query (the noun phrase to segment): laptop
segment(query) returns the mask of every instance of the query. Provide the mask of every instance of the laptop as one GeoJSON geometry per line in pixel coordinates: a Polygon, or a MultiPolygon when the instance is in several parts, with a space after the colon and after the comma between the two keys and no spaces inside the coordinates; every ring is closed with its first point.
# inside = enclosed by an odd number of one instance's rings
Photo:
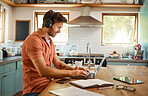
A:
{"type": "Polygon", "coordinates": [[[70,77],[73,79],[94,79],[96,76],[99,70],[104,62],[106,58],[104,57],[101,61],[99,65],[96,70],[96,72],[93,71],[95,70],[88,70],[90,71],[87,77],[82,76],[74,77],[70,77]]]}

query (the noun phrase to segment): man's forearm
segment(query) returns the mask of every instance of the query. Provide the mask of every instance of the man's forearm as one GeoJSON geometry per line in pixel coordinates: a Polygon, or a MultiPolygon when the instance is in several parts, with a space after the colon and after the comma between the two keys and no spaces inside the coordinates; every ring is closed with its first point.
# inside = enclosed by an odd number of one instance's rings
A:
{"type": "Polygon", "coordinates": [[[74,70],[74,68],[70,66],[69,66],[66,64],[60,61],[59,60],[58,65],[56,68],[66,70],[74,70]]]}
{"type": "Polygon", "coordinates": [[[70,77],[72,72],[71,71],[73,70],[61,70],[50,67],[50,69],[49,67],[46,71],[46,74],[43,76],[46,77],[58,78],[63,77],[70,77]]]}
{"type": "Polygon", "coordinates": [[[45,74],[41,76],[44,77],[49,77],[56,78],[67,77],[80,76],[86,76],[89,74],[83,70],[61,70],[50,67],[46,67],[43,73],[45,74]]]}

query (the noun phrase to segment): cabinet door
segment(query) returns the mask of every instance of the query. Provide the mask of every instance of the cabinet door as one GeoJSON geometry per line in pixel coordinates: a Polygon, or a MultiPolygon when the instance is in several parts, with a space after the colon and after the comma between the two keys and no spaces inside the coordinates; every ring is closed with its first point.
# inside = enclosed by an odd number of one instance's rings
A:
{"type": "Polygon", "coordinates": [[[0,96],[2,96],[2,75],[0,75],[0,96]]]}
{"type": "Polygon", "coordinates": [[[4,72],[4,66],[2,66],[4,65],[0,66],[0,96],[2,96],[2,75],[4,72]]]}
{"type": "Polygon", "coordinates": [[[23,89],[23,82],[22,75],[23,77],[22,68],[22,61],[17,61],[17,66],[16,73],[15,86],[15,93],[19,91],[22,91],[23,89]]]}
{"type": "Polygon", "coordinates": [[[17,71],[16,69],[16,81],[15,86],[16,84],[15,89],[16,87],[16,92],[24,90],[23,89],[23,82],[22,75],[23,77],[22,69],[18,69],[17,71]]]}
{"type": "Polygon", "coordinates": [[[2,96],[12,96],[14,93],[14,89],[15,85],[14,87],[15,79],[15,70],[11,71],[10,71],[4,74],[3,73],[2,82],[2,96]]]}

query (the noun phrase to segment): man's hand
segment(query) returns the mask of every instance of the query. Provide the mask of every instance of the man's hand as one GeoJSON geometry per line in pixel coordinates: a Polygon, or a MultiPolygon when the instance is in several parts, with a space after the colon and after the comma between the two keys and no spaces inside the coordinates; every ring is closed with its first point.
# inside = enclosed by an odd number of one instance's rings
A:
{"type": "Polygon", "coordinates": [[[87,72],[89,72],[89,70],[85,68],[76,66],[75,69],[76,70],[83,70],[87,72]]]}
{"type": "Polygon", "coordinates": [[[71,76],[73,77],[82,76],[87,77],[89,73],[87,71],[81,70],[74,70],[72,71],[71,72],[71,76]]]}

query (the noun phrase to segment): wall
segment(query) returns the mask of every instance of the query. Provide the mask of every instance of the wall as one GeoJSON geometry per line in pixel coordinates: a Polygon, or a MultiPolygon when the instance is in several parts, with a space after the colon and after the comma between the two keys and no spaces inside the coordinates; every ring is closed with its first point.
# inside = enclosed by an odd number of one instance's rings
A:
{"type": "Polygon", "coordinates": [[[148,20],[148,0],[144,0],[143,3],[143,5],[140,9],[140,27],[139,31],[140,29],[139,34],[139,44],[140,42],[143,46],[143,48],[145,52],[144,51],[144,56],[147,60],[148,58],[148,22],[147,24],[148,20]]]}
{"type": "MultiPolygon", "coordinates": [[[[131,54],[133,51],[133,46],[121,46],[117,45],[111,46],[101,46],[101,29],[95,28],[69,28],[69,43],[64,45],[56,45],[56,47],[62,49],[59,51],[62,51],[67,55],[72,45],[76,45],[78,53],[86,53],[86,43],[91,41],[92,53],[106,53],[108,54],[114,51],[115,49],[118,53],[123,54],[125,54],[127,51],[128,49],[131,54]]],[[[31,33],[33,32],[34,26],[33,24],[34,20],[34,14],[32,14],[36,11],[46,11],[50,9],[54,10],[55,11],[66,11],[70,12],[69,19],[71,20],[79,16],[80,16],[81,12],[80,11],[80,7],[72,8],[48,8],[26,7],[17,7],[13,8],[13,13],[14,17],[12,23],[13,26],[12,26],[11,30],[13,30],[12,33],[10,32],[9,31],[8,38],[10,40],[16,41],[15,40],[15,20],[31,20],[31,33]]],[[[104,8],[92,7],[91,10],[90,15],[99,20],[102,21],[102,13],[117,12],[137,12],[138,14],[139,10],[138,8],[104,8]]],[[[23,43],[22,42],[18,43],[19,42],[15,42],[14,45],[14,46],[18,46],[23,43]]]]}

